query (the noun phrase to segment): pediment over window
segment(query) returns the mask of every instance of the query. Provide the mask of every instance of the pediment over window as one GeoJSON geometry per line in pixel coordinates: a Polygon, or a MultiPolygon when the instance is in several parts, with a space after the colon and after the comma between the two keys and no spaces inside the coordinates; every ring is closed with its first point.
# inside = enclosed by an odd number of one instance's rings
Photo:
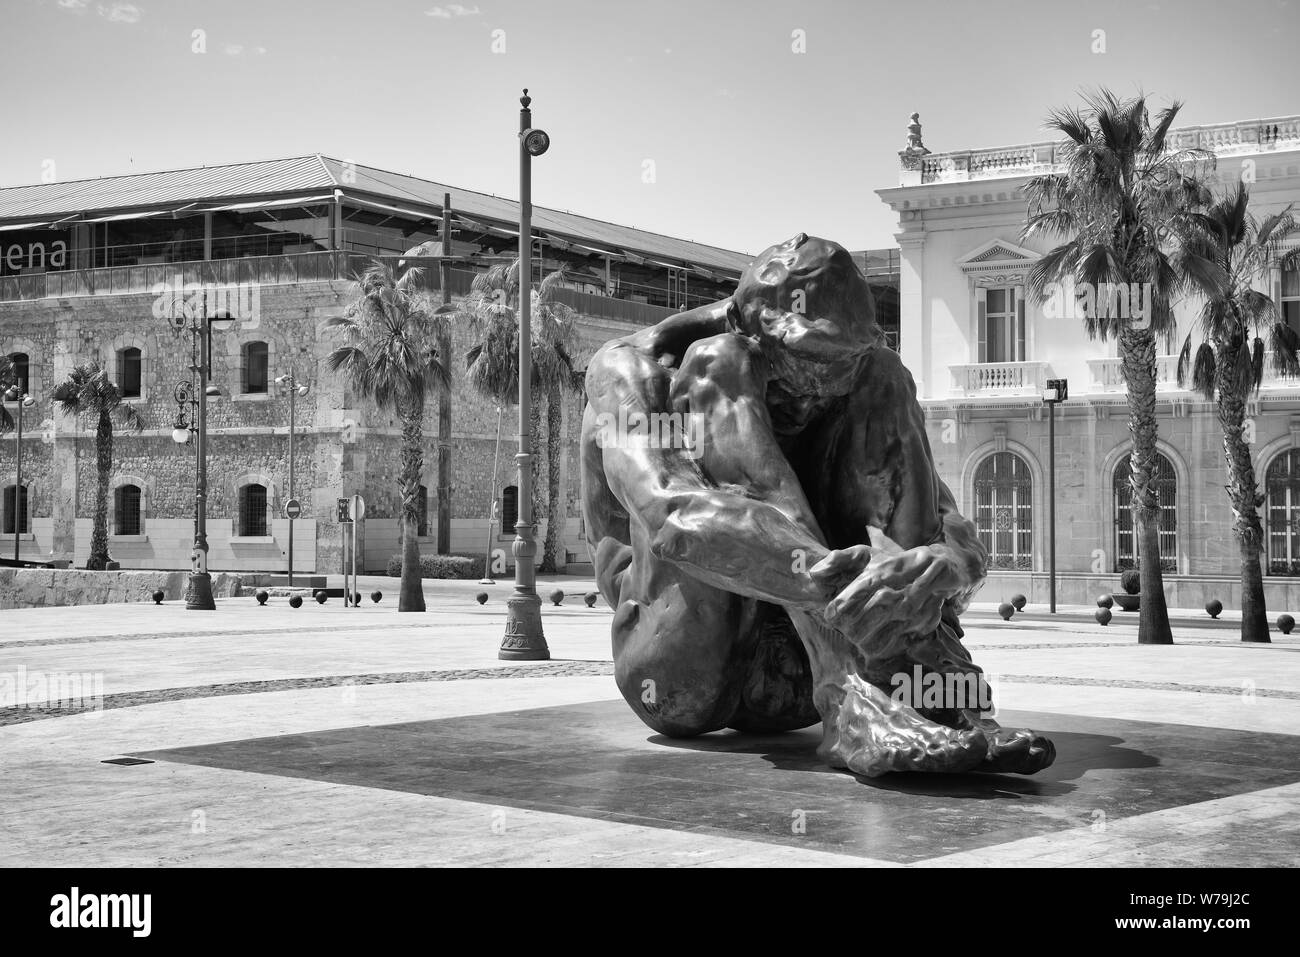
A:
{"type": "Polygon", "coordinates": [[[1018,285],[1024,282],[1027,269],[1040,258],[1040,254],[1032,250],[1020,247],[1001,239],[993,239],[976,248],[958,259],[957,263],[963,272],[977,285],[1018,285]]]}

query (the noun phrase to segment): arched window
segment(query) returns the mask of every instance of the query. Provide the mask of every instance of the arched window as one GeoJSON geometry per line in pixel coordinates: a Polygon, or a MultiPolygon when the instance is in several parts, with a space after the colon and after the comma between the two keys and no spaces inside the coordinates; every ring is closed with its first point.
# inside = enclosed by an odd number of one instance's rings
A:
{"type": "Polygon", "coordinates": [[[242,393],[247,394],[264,394],[268,392],[269,384],[269,356],[267,342],[257,341],[244,344],[242,348],[242,393]]]}
{"type": "Polygon", "coordinates": [[[27,353],[13,353],[9,357],[13,370],[14,378],[21,393],[30,393],[30,361],[27,353]]]}
{"type": "MultiPolygon", "coordinates": [[[[1154,482],[1159,510],[1159,542],[1161,570],[1173,572],[1177,571],[1177,528],[1176,513],[1177,479],[1172,465],[1165,456],[1157,451],[1155,459],[1154,482]]],[[[1116,467],[1113,478],[1116,538],[1116,571],[1137,567],[1135,556],[1135,531],[1131,506],[1132,498],[1130,456],[1125,455],[1116,467]]]]}
{"type": "Polygon", "coordinates": [[[128,347],[117,351],[117,381],[121,395],[125,398],[139,398],[142,394],[142,353],[140,349],[135,347],[128,347]]]}
{"type": "Polygon", "coordinates": [[[974,481],[975,521],[980,540],[989,553],[989,566],[996,569],[1033,570],[1032,504],[1032,479],[1028,465],[1015,453],[1004,451],[994,453],[983,460],[976,470],[974,481]]]}
{"type": "Polygon", "coordinates": [[[239,496],[239,535],[245,537],[264,537],[269,535],[267,520],[267,489],[264,485],[253,483],[242,487],[239,496]]]}
{"type": "Polygon", "coordinates": [[[17,534],[29,534],[28,509],[28,487],[24,485],[20,488],[14,485],[7,485],[3,493],[3,533],[10,535],[15,534],[15,523],[17,523],[17,534]]]}
{"type": "Polygon", "coordinates": [[[115,491],[114,511],[115,515],[115,535],[142,535],[141,498],[141,488],[132,484],[126,484],[118,487],[115,491]]]}
{"type": "Polygon", "coordinates": [[[429,533],[428,520],[428,488],[421,484],[418,489],[417,506],[417,535],[420,537],[427,537],[429,533]]]}
{"type": "Polygon", "coordinates": [[[513,530],[518,518],[518,487],[513,485],[503,488],[501,499],[501,531],[504,535],[513,530]]]}
{"type": "Polygon", "coordinates": [[[1300,576],[1300,449],[1291,449],[1275,457],[1268,467],[1265,477],[1265,505],[1266,535],[1268,546],[1268,575],[1300,576]]]}

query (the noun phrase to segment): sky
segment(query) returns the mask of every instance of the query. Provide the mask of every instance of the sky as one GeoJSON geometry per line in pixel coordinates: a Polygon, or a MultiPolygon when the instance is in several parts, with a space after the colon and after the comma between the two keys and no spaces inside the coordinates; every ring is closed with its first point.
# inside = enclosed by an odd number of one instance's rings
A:
{"type": "Polygon", "coordinates": [[[1185,103],[1179,126],[1300,114],[1300,0],[1143,0],[928,2],[725,0],[314,0],[0,0],[0,79],[5,95],[0,120],[0,187],[319,153],[510,198],[518,197],[518,96],[528,86],[536,125],[551,134],[551,149],[533,163],[533,203],[750,253],[804,230],[856,249],[893,246],[897,220],[873,190],[895,185],[910,112],[920,112],[926,146],[936,152],[1022,143],[1051,138],[1041,127],[1048,109],[1077,102],[1079,91],[1098,86],[1185,103]]]}

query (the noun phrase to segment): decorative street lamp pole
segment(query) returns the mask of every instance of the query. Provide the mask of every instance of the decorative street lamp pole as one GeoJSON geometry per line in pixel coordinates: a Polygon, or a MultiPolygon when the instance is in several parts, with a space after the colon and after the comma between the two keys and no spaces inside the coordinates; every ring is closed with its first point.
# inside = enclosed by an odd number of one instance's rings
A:
{"type": "Polygon", "coordinates": [[[521,99],[519,145],[520,167],[520,222],[518,238],[519,262],[519,377],[518,481],[519,497],[515,539],[511,548],[515,563],[515,589],[507,603],[507,622],[498,657],[507,660],[545,660],[550,658],[541,620],[541,602],[535,587],[535,528],[532,511],[531,388],[531,334],[530,319],[531,277],[531,157],[543,155],[549,146],[549,137],[543,130],[531,128],[530,98],[525,88],[521,99]]]}
{"type": "Polygon", "coordinates": [[[1049,487],[1048,536],[1050,612],[1056,614],[1056,546],[1055,521],[1055,405],[1068,399],[1068,381],[1064,379],[1049,379],[1046,383],[1046,388],[1043,400],[1049,411],[1049,487]]]}
{"type": "MultiPolygon", "coordinates": [[[[169,319],[176,336],[187,330],[191,335],[191,371],[197,373],[198,386],[189,393],[196,406],[194,430],[197,440],[195,494],[195,538],[191,556],[191,569],[186,606],[187,610],[215,610],[208,564],[208,545],[206,532],[207,456],[207,399],[209,395],[221,396],[220,390],[209,384],[211,373],[211,337],[213,324],[233,321],[233,316],[223,313],[209,317],[206,311],[206,298],[196,307],[177,302],[169,319]]],[[[177,427],[173,431],[173,437],[178,443],[188,438],[187,434],[181,439],[182,428],[178,417],[177,427]]],[[[176,401],[181,402],[181,389],[178,385],[176,401]]]]}
{"type": "MultiPolygon", "coordinates": [[[[300,396],[305,397],[309,391],[309,385],[298,383],[292,371],[279,377],[274,381],[289,390],[290,406],[288,486],[287,498],[290,503],[295,499],[294,443],[296,420],[296,397],[300,396]]],[[[288,587],[293,587],[293,558],[295,514],[287,513],[288,521],[287,582],[288,587]]]]}
{"type": "Polygon", "coordinates": [[[14,563],[19,562],[20,534],[24,519],[27,513],[27,497],[22,482],[22,456],[23,410],[34,405],[35,400],[27,393],[20,391],[17,385],[12,385],[4,395],[4,400],[17,403],[16,461],[16,475],[14,493],[13,518],[14,522],[14,563]]]}

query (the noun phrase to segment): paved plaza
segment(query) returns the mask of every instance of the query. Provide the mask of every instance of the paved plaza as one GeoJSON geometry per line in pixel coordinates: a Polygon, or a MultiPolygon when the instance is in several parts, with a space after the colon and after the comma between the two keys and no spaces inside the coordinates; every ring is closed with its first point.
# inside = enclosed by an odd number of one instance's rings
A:
{"type": "Polygon", "coordinates": [[[1276,635],[1272,646],[1243,646],[1232,622],[1179,613],[1174,647],[1138,646],[1132,615],[1101,628],[1079,607],[1053,620],[1033,607],[1007,624],[981,604],[968,617],[968,642],[994,681],[1001,722],[1038,728],[1055,738],[1059,760],[1040,775],[892,775],[870,781],[824,768],[814,754],[819,729],[769,737],[720,733],[690,740],[665,740],[638,722],[614,689],[608,637],[610,611],[580,602],[591,581],[559,579],[569,598],[543,610],[552,661],[521,663],[496,659],[509,584],[494,585],[485,607],[474,602],[477,583],[427,583],[428,613],[398,615],[394,579],[362,579],[363,591],[387,588],[383,602],[346,610],[338,600],[291,609],[282,596],[260,608],[252,597],[221,600],[215,613],[187,612],[181,603],[11,610],[0,616],[0,675],[23,680],[28,698],[0,709],[0,768],[8,793],[0,818],[10,865],[668,865],[672,866],[1057,865],[1294,865],[1300,857],[1300,641],[1276,635]],[[68,682],[84,676],[94,698],[67,701],[68,682]]]}

